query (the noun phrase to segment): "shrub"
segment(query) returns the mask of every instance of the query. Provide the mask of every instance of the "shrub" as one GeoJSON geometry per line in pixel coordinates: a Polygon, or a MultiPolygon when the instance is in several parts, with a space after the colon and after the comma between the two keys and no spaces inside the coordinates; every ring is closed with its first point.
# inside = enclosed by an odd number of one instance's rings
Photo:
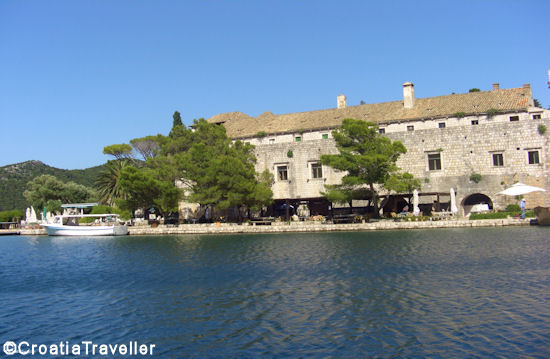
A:
{"type": "Polygon", "coordinates": [[[0,212],[0,222],[12,222],[17,220],[18,219],[24,219],[24,213],[20,210],[11,210],[7,211],[4,211],[0,212]]]}
{"type": "Polygon", "coordinates": [[[520,212],[521,210],[520,206],[517,204],[511,204],[507,206],[506,209],[507,212],[520,212]]]}
{"type": "Polygon", "coordinates": [[[471,220],[492,219],[503,219],[507,218],[510,214],[509,212],[492,212],[490,213],[472,213],[469,218],[471,220]]]}
{"type": "Polygon", "coordinates": [[[287,157],[289,158],[293,158],[293,151],[291,150],[290,149],[287,153],[287,157]]]}
{"type": "Polygon", "coordinates": [[[546,133],[547,127],[545,125],[541,124],[538,127],[538,132],[540,135],[544,135],[546,133]]]}
{"type": "Polygon", "coordinates": [[[478,183],[481,181],[482,177],[480,174],[476,173],[472,173],[469,179],[473,182],[478,183]]]}
{"type": "MultiPolygon", "coordinates": [[[[492,219],[504,219],[508,217],[520,216],[521,212],[522,211],[502,211],[502,212],[480,213],[473,213],[471,214],[469,219],[471,220],[492,219]]],[[[531,218],[535,217],[534,211],[530,210],[531,211],[526,211],[526,218],[531,218]]]]}
{"type": "Polygon", "coordinates": [[[260,131],[256,133],[256,137],[262,138],[267,136],[267,133],[264,131],[260,131]]]}
{"type": "Polygon", "coordinates": [[[469,91],[469,93],[476,92],[480,92],[480,89],[478,88],[471,88],[469,91]]]}
{"type": "Polygon", "coordinates": [[[486,112],[488,117],[492,117],[495,116],[495,115],[500,113],[500,111],[496,109],[490,108],[492,109],[487,110],[487,112],[486,112]]]}
{"type": "Polygon", "coordinates": [[[461,118],[465,117],[466,113],[464,112],[457,112],[456,114],[455,112],[455,117],[460,118],[461,118]]]}

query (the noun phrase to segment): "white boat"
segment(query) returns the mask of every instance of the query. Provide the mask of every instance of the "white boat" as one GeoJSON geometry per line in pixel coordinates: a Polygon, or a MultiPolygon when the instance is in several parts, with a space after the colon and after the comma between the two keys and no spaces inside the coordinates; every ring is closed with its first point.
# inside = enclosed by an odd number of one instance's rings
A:
{"type": "Polygon", "coordinates": [[[120,222],[118,214],[84,214],[84,209],[88,209],[98,205],[98,203],[79,203],[75,204],[64,204],[61,206],[64,210],[64,214],[55,216],[52,223],[46,223],[42,225],[46,230],[48,235],[55,236],[101,236],[124,235],[128,235],[128,229],[126,225],[120,222]],[[88,221],[81,221],[82,218],[93,218],[92,223],[85,223],[88,221]]]}
{"type": "Polygon", "coordinates": [[[128,235],[128,229],[125,224],[121,224],[118,220],[119,215],[115,214],[89,214],[87,215],[63,215],[55,216],[53,223],[43,224],[43,226],[46,230],[48,235],[55,236],[107,236],[128,235]],[[95,219],[93,223],[80,223],[80,218],[93,218],[95,219]]]}

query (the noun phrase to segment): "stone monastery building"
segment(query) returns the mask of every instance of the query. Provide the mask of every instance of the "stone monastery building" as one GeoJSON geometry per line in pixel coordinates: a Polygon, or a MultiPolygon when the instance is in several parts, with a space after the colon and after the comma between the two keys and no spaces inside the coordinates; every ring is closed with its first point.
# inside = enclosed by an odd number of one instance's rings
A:
{"type": "MultiPolygon", "coordinates": [[[[550,189],[549,172],[549,133],[544,131],[544,126],[550,130],[550,111],[535,106],[530,85],[508,89],[500,89],[498,84],[493,84],[493,90],[415,99],[414,85],[407,81],[403,86],[403,98],[392,102],[348,106],[344,95],[337,96],[337,108],[323,110],[277,115],[268,111],[255,118],[240,112],[221,113],[212,117],[207,121],[223,125],[231,138],[246,141],[256,146],[257,172],[267,169],[273,173],[275,180],[273,187],[275,203],[272,210],[280,209],[286,205],[296,208],[300,205],[307,205],[310,214],[328,214],[332,205],[321,194],[326,184],[338,184],[343,174],[319,163],[321,154],[337,153],[331,131],[340,126],[344,118],[361,119],[377,123],[381,134],[402,142],[408,151],[400,157],[397,164],[403,171],[408,171],[421,181],[420,202],[422,211],[449,209],[451,187],[455,191],[459,214],[468,214],[474,208],[503,209],[508,204],[520,201],[496,193],[518,182],[550,189]]],[[[384,211],[400,211],[407,203],[409,195],[390,194],[382,192],[384,211]]],[[[528,209],[539,205],[550,206],[550,191],[525,195],[528,209]]]]}

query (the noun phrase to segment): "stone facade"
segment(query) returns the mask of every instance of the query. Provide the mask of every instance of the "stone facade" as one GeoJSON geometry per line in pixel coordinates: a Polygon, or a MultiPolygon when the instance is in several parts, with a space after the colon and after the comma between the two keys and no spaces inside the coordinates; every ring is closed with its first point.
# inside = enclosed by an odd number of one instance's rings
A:
{"type": "MultiPolygon", "coordinates": [[[[398,162],[400,168],[411,173],[422,182],[421,199],[428,204],[438,199],[442,203],[450,199],[445,197],[453,187],[457,195],[460,214],[467,214],[475,203],[487,203],[491,208],[500,209],[518,200],[496,194],[514,183],[519,182],[550,189],[548,133],[541,133],[541,125],[550,128],[550,111],[534,107],[530,86],[526,85],[518,89],[500,90],[498,84],[493,85],[493,91],[415,100],[413,83],[405,83],[403,87],[404,98],[401,104],[393,103],[357,106],[353,109],[347,108],[340,94],[337,111],[347,111],[343,116],[358,118],[364,113],[363,119],[377,122],[381,132],[393,140],[400,140],[407,149],[407,153],[401,156],[398,162]],[[424,117],[409,116],[410,111],[416,111],[424,117]],[[393,118],[388,111],[395,111],[393,118]],[[403,112],[403,107],[408,108],[408,112],[403,112]]],[[[270,170],[275,178],[273,190],[275,200],[298,200],[320,198],[326,184],[338,184],[344,174],[319,164],[321,155],[337,153],[331,131],[338,126],[325,122],[339,113],[332,110],[281,115],[281,122],[290,117],[298,121],[303,117],[309,126],[301,129],[280,128],[276,131],[268,131],[276,125],[265,123],[267,136],[263,137],[249,136],[240,137],[228,131],[234,138],[239,138],[256,146],[257,171],[270,170]]],[[[550,206],[550,191],[526,195],[527,207],[550,206]]],[[[249,118],[240,121],[257,121],[251,123],[263,129],[260,116],[256,119],[249,118]]],[[[239,133],[239,122],[224,124],[239,133]]],[[[276,121],[278,116],[270,113],[269,121],[276,121]]]]}

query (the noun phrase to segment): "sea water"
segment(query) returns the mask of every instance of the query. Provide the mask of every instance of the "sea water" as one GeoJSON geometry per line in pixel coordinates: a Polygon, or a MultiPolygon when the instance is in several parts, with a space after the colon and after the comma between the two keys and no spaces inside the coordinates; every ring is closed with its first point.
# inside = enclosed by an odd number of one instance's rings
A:
{"type": "MultiPolygon", "coordinates": [[[[99,345],[153,346],[152,357],[180,358],[261,357],[539,357],[550,358],[550,228],[539,227],[505,228],[496,228],[291,234],[145,236],[70,238],[39,236],[35,237],[17,236],[0,237],[0,345],[7,341],[39,346],[79,345],[82,355],[87,342],[99,345]]],[[[97,351],[87,356],[107,357],[97,351]]],[[[42,357],[52,356],[48,351],[42,357]]]]}

